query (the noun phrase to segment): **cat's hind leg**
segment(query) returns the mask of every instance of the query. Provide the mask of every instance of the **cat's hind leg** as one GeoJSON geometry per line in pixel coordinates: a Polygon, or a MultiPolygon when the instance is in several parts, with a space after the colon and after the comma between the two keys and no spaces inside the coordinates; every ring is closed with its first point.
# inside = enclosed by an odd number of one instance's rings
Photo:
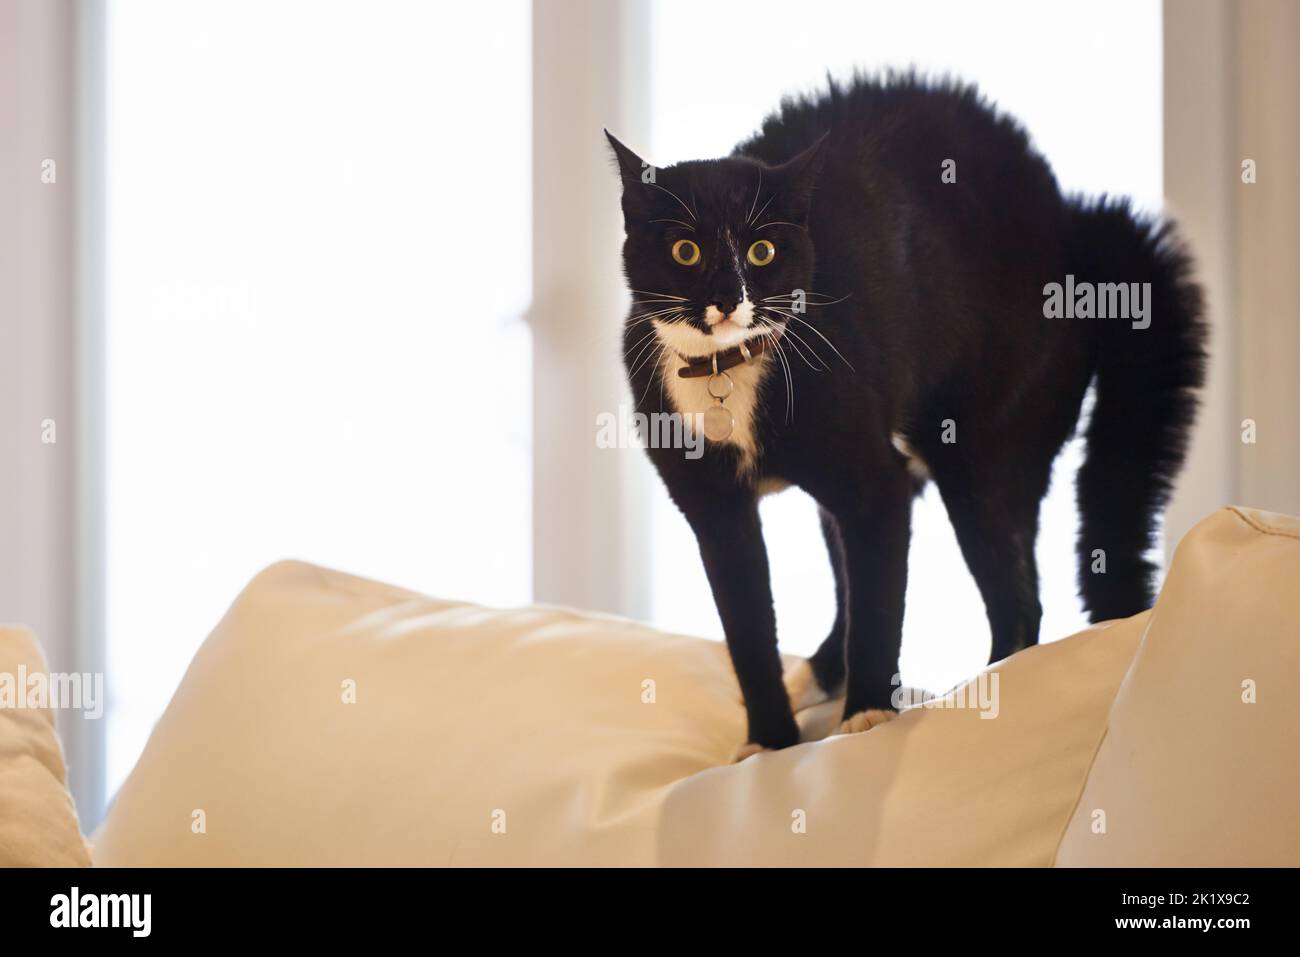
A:
{"type": "Polygon", "coordinates": [[[840,694],[843,689],[845,674],[845,635],[847,624],[848,584],[844,566],[843,546],[838,527],[832,514],[823,508],[820,512],[821,526],[834,578],[836,594],[836,615],[829,633],[817,650],[809,659],[800,661],[787,669],[784,675],[784,683],[794,711],[814,706],[840,694]]]}
{"type": "Polygon", "coordinates": [[[1035,550],[1038,527],[1039,505],[1048,485],[1051,458],[1044,464],[1021,459],[1015,467],[992,471],[956,469],[940,470],[935,476],[964,558],[983,598],[992,636],[989,663],[999,661],[1038,641],[1041,612],[1035,550]]]}
{"type": "Polygon", "coordinates": [[[847,626],[845,632],[845,703],[841,733],[868,729],[894,716],[894,691],[899,686],[898,663],[901,645],[914,482],[901,463],[890,462],[866,477],[855,495],[833,507],[842,546],[847,593],[847,626]]]}

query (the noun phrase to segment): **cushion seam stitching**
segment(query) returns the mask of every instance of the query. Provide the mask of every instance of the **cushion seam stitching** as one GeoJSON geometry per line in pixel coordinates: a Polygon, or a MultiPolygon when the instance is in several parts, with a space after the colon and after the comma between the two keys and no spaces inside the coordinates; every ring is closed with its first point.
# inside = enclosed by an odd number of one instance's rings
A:
{"type": "Polygon", "coordinates": [[[1300,540],[1300,534],[1286,530],[1276,528],[1263,524],[1244,513],[1235,506],[1229,506],[1228,510],[1244,523],[1253,529],[1263,534],[1275,535],[1300,540]]]}
{"type": "MultiPolygon", "coordinates": [[[[1093,749],[1073,803],[1061,827],[1059,835],[1047,866],[1056,868],[1060,849],[1063,843],[1071,823],[1081,804],[1086,788],[1102,746],[1109,733],[1109,708],[1107,720],[1093,749]]],[[[1119,692],[1118,687],[1111,703],[1112,709],[1119,692]]]]}

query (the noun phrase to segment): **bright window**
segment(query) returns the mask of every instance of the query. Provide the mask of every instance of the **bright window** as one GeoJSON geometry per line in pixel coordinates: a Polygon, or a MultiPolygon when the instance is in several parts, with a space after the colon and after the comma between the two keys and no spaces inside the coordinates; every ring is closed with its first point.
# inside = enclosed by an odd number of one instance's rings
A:
{"type": "MultiPolygon", "coordinates": [[[[661,0],[653,5],[651,70],[653,137],[647,152],[656,164],[729,153],[786,94],[823,87],[827,71],[846,79],[855,67],[915,66],[976,82],[999,106],[1023,121],[1066,189],[1127,194],[1149,209],[1158,209],[1161,197],[1161,14],[1157,0],[1059,3],[869,2],[749,0],[741,13],[735,5],[661,0]]],[[[984,665],[989,632],[978,591],[965,566],[937,491],[932,485],[914,511],[902,668],[905,683],[943,691],[984,665]]],[[[763,513],[783,650],[809,655],[826,635],[834,616],[833,586],[813,502],[793,489],[764,501],[763,513]]],[[[1059,457],[1051,490],[1043,506],[1038,548],[1044,640],[1065,636],[1087,624],[1076,593],[1074,475],[1082,456],[1078,439],[1059,457]]],[[[685,632],[721,631],[690,530],[656,483],[657,508],[653,606],[656,623],[685,632]]]]}
{"type": "Polygon", "coordinates": [[[530,290],[531,6],[524,0],[497,0],[492,4],[132,1],[112,3],[108,20],[108,188],[107,447],[109,734],[109,793],[129,770],[196,648],[242,585],[269,562],[292,556],[459,598],[511,605],[531,599],[530,340],[520,319],[530,290]],[[491,354],[491,384],[462,357],[491,354]],[[510,229],[501,229],[500,209],[513,209],[510,229]]]}

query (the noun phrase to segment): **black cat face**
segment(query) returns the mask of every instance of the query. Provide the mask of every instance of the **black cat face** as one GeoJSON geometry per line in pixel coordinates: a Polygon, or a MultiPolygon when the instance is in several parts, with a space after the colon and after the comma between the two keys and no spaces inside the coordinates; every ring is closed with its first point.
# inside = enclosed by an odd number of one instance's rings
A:
{"type": "Polygon", "coordinates": [[[660,338],[684,356],[708,355],[783,326],[790,311],[802,311],[802,298],[813,278],[814,251],[807,227],[810,201],[820,163],[822,141],[780,167],[768,167],[747,157],[688,162],[664,168],[652,167],[607,132],[622,178],[625,228],[624,269],[635,302],[630,322],[651,321],[660,338]]]}

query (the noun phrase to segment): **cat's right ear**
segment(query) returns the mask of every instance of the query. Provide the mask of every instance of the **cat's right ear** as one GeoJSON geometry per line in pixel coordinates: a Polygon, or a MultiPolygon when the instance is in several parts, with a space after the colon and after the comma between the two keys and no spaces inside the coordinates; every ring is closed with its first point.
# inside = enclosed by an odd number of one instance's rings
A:
{"type": "Polygon", "coordinates": [[[603,130],[613,152],[623,186],[622,206],[626,220],[644,219],[648,214],[649,207],[653,199],[653,190],[649,188],[655,181],[655,168],[645,161],[615,137],[607,129],[603,130]]]}

